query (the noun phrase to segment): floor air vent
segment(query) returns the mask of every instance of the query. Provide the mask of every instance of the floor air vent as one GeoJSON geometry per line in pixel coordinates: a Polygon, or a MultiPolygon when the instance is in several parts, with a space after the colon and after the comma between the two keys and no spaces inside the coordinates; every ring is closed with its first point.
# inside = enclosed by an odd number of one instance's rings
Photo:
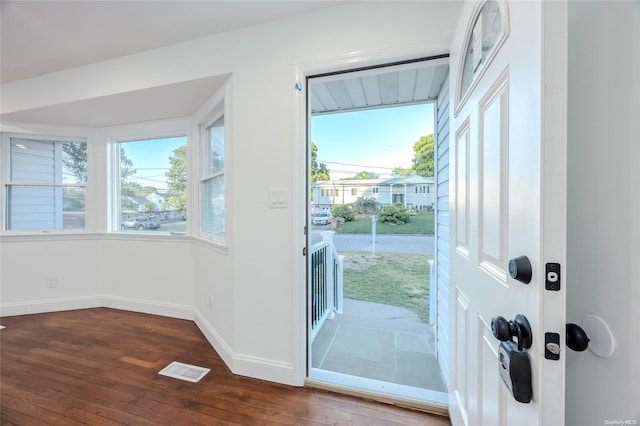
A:
{"type": "Polygon", "coordinates": [[[195,366],[174,361],[166,367],[159,372],[158,374],[174,378],[192,382],[197,382],[203,378],[210,370],[206,368],[195,366]]]}

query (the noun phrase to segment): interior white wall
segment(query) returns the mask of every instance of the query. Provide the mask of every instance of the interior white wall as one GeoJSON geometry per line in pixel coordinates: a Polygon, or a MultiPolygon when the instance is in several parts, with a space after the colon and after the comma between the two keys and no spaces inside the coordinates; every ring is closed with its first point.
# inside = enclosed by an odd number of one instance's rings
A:
{"type": "Polygon", "coordinates": [[[603,424],[613,421],[640,421],[640,368],[637,360],[640,349],[636,324],[640,283],[636,267],[640,254],[638,216],[640,205],[640,176],[638,165],[640,154],[638,141],[640,109],[640,5],[636,2],[569,2],[569,60],[568,137],[569,145],[568,204],[567,321],[580,324],[586,315],[595,314],[604,319],[613,331],[617,346],[611,358],[601,358],[588,351],[577,353],[567,349],[566,417],[568,425],[603,424]]]}
{"type": "Polygon", "coordinates": [[[102,297],[104,306],[189,319],[193,319],[194,291],[194,267],[193,244],[190,238],[149,238],[137,240],[128,236],[128,239],[112,238],[103,238],[99,243],[101,259],[101,272],[99,278],[102,282],[102,297]]]}
{"type": "Polygon", "coordinates": [[[1,252],[0,275],[0,293],[2,304],[2,315],[26,314],[79,308],[101,306],[102,282],[97,272],[101,270],[101,257],[100,248],[93,236],[77,238],[51,237],[26,237],[21,240],[3,241],[0,247],[1,252]],[[56,288],[47,288],[48,278],[55,278],[57,282],[56,288]]]}
{"type": "MultiPolygon", "coordinates": [[[[304,94],[294,90],[294,82],[303,74],[445,53],[449,49],[451,29],[455,26],[456,14],[448,13],[452,5],[442,2],[357,2],[313,13],[26,80],[2,85],[3,111],[10,112],[55,105],[215,75],[231,74],[233,78],[231,114],[228,118],[230,156],[226,176],[228,187],[228,247],[221,251],[199,241],[189,247],[182,242],[136,240],[104,237],[92,250],[102,256],[101,264],[77,281],[88,281],[100,271],[104,297],[113,305],[165,309],[194,305],[196,321],[235,373],[300,385],[305,371],[304,347],[305,261],[301,251],[305,243],[302,227],[306,213],[304,181],[304,94]],[[270,189],[284,190],[289,204],[286,209],[268,209],[267,202],[270,189]],[[129,258],[140,250],[146,251],[142,258],[162,270],[146,271],[129,258]],[[189,301],[184,288],[190,288],[193,299],[189,301]]],[[[16,246],[2,243],[3,289],[2,305],[11,304],[19,296],[36,300],[48,297],[44,289],[20,293],[12,287],[23,285],[22,269],[9,266],[7,261],[20,256],[16,246]]],[[[53,242],[47,254],[52,265],[61,263],[64,255],[53,242]]],[[[41,257],[32,257],[33,263],[40,264],[41,257]]]]}

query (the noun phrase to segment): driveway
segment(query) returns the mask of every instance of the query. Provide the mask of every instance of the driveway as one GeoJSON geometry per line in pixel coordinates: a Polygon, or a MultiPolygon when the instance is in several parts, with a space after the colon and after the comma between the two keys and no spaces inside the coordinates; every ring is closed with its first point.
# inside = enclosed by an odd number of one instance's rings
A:
{"type": "MultiPolygon", "coordinates": [[[[412,235],[376,235],[375,252],[382,252],[408,253],[429,254],[434,254],[434,236],[430,235],[422,235],[418,236],[412,235]]],[[[337,232],[334,236],[334,245],[338,251],[372,251],[373,247],[372,239],[370,234],[339,234],[337,232]]],[[[311,237],[311,244],[321,241],[321,236],[318,231],[313,231],[311,237]]]]}

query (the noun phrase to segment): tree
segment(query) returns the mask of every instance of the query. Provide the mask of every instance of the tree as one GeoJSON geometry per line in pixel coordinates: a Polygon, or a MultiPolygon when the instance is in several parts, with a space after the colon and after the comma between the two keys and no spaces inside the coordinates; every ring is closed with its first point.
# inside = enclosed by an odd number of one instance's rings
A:
{"type": "Polygon", "coordinates": [[[356,174],[356,175],[352,177],[346,179],[360,180],[371,179],[375,179],[379,177],[380,176],[376,174],[368,171],[361,171],[356,174]]]}
{"type": "Polygon", "coordinates": [[[434,134],[420,137],[420,139],[415,143],[413,147],[415,154],[412,161],[413,165],[413,172],[419,176],[430,177],[434,176],[434,134]]]}
{"type": "Polygon", "coordinates": [[[186,158],[186,145],[183,145],[173,150],[173,155],[169,157],[170,169],[165,174],[167,180],[169,193],[176,195],[167,201],[167,205],[178,210],[182,210],[186,208],[187,167],[186,158]]]}
{"type": "Polygon", "coordinates": [[[159,192],[156,187],[148,186],[142,186],[136,182],[123,182],[121,189],[121,195],[124,196],[145,197],[150,194],[159,192]]]}
{"type": "Polygon", "coordinates": [[[186,155],[186,145],[183,145],[173,150],[173,155],[169,157],[170,169],[165,174],[167,180],[169,193],[177,195],[186,192],[187,178],[186,155]]]}
{"type": "Polygon", "coordinates": [[[125,184],[124,183],[127,177],[131,175],[136,173],[136,169],[133,168],[133,164],[131,160],[127,158],[124,148],[121,145],[120,152],[120,162],[121,180],[121,184],[125,184]]]}
{"type": "Polygon", "coordinates": [[[372,197],[368,198],[362,197],[358,197],[353,205],[355,212],[359,214],[368,214],[377,213],[380,208],[378,201],[372,197]]]}
{"type": "Polygon", "coordinates": [[[397,175],[401,177],[405,177],[410,175],[414,172],[412,168],[408,168],[398,167],[400,166],[393,168],[392,173],[395,177],[397,175]]]}
{"type": "Polygon", "coordinates": [[[87,174],[87,144],[78,142],[70,142],[62,144],[64,154],[62,160],[65,166],[70,169],[79,182],[86,182],[87,174]]]}
{"type": "Polygon", "coordinates": [[[313,184],[319,181],[326,181],[330,180],[330,171],[324,163],[318,163],[317,158],[317,153],[318,149],[315,143],[313,141],[311,144],[311,180],[313,184]]]}

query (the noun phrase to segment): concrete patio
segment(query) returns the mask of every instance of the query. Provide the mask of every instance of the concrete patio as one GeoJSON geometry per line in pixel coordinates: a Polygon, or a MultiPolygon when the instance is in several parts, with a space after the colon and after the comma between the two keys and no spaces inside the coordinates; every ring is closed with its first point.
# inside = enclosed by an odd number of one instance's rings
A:
{"type": "Polygon", "coordinates": [[[440,392],[447,392],[435,353],[435,334],[432,326],[421,322],[415,313],[407,309],[381,304],[344,299],[344,313],[335,315],[333,319],[327,319],[314,341],[312,348],[312,367],[344,374],[440,392]]]}

